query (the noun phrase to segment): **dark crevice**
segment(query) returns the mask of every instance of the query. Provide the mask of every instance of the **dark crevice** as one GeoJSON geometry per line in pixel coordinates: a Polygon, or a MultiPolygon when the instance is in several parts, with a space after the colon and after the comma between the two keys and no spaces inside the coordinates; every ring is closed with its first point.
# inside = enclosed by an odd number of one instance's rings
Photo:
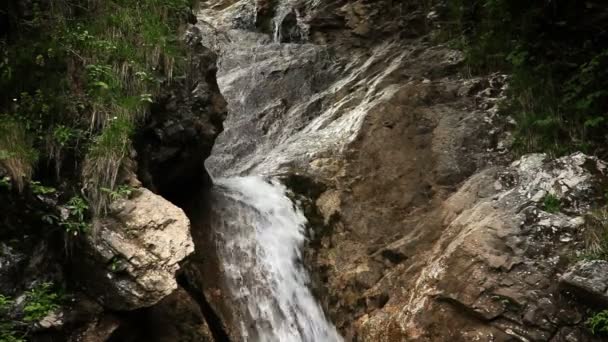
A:
{"type": "Polygon", "coordinates": [[[216,342],[230,342],[229,336],[224,327],[220,318],[205,297],[201,290],[192,284],[186,276],[182,274],[177,279],[179,285],[183,287],[199,306],[204,316],[215,341],[216,342]]]}

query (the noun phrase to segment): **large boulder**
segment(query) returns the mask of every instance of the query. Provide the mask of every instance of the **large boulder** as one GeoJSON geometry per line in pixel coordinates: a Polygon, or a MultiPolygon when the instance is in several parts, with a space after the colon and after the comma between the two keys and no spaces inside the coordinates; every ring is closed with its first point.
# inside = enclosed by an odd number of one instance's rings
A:
{"type": "Polygon", "coordinates": [[[85,290],[102,302],[105,307],[115,310],[130,310],[150,306],[158,302],[178,288],[174,273],[180,268],[179,263],[195,250],[190,233],[190,222],[182,210],[161,197],[144,188],[134,190],[133,198],[116,200],[110,207],[109,214],[95,223],[95,231],[87,237],[86,255],[76,261],[78,269],[84,279],[85,290]]]}

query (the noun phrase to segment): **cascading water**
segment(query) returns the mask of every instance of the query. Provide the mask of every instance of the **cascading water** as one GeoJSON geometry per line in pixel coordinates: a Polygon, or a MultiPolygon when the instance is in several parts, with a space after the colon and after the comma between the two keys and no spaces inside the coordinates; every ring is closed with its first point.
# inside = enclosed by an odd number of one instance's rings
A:
{"type": "Polygon", "coordinates": [[[281,27],[289,14],[295,14],[298,28],[301,40],[305,40],[308,34],[309,27],[303,22],[301,16],[304,15],[297,10],[298,5],[304,5],[309,7],[313,7],[318,5],[320,1],[318,0],[283,0],[278,3],[275,9],[275,14],[272,20],[273,26],[273,41],[276,43],[281,43],[283,39],[281,27]]]}
{"type": "Polygon", "coordinates": [[[242,339],[246,341],[275,342],[336,342],[343,341],[334,326],[329,322],[307,286],[310,280],[302,264],[301,248],[306,240],[304,232],[306,219],[286,195],[286,189],[278,182],[255,177],[241,177],[217,180],[212,202],[213,226],[220,267],[233,302],[238,308],[237,323],[240,327],[242,339]]]}

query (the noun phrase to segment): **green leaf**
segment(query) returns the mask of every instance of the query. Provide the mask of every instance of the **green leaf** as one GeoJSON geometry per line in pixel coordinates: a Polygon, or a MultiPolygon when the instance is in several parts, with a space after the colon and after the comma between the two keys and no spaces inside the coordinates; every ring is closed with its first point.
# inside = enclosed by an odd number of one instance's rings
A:
{"type": "Polygon", "coordinates": [[[102,81],[96,81],[98,82],[94,82],[93,84],[98,87],[103,89],[107,89],[106,90],[110,88],[108,84],[102,81]]]}

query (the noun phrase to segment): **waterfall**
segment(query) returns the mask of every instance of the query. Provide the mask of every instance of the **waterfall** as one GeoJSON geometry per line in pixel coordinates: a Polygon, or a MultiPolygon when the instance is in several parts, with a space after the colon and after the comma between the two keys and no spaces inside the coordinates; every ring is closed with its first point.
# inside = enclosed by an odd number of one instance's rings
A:
{"type": "Polygon", "coordinates": [[[256,177],[241,177],[216,180],[216,187],[212,201],[213,226],[220,267],[228,290],[239,317],[235,318],[244,341],[277,342],[338,342],[342,340],[335,328],[327,319],[308,287],[309,277],[302,264],[302,248],[305,241],[305,231],[306,218],[287,196],[285,187],[277,181],[269,181],[256,177]]]}
{"type": "Polygon", "coordinates": [[[273,30],[273,41],[276,43],[281,43],[283,38],[281,31],[281,27],[289,14],[295,14],[297,22],[296,25],[298,29],[300,37],[299,38],[303,41],[307,40],[309,26],[303,22],[302,17],[304,14],[297,9],[298,5],[302,5],[310,7],[310,8],[318,6],[320,2],[319,0],[281,0],[277,5],[275,9],[275,14],[272,20],[273,30]]]}

